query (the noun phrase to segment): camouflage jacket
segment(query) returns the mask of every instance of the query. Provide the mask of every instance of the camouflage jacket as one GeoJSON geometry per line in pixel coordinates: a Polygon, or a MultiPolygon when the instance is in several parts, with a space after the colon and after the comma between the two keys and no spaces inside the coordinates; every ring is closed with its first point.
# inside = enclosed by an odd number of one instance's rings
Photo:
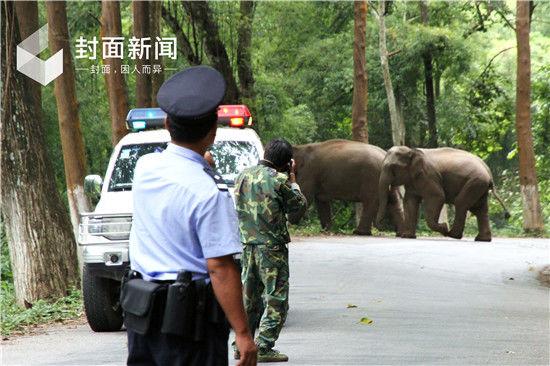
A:
{"type": "Polygon", "coordinates": [[[270,245],[285,244],[291,241],[287,228],[287,221],[286,214],[304,210],[307,204],[304,196],[297,187],[289,183],[287,175],[279,172],[272,168],[261,165],[257,165],[246,169],[238,176],[235,182],[235,195],[237,211],[239,219],[240,235],[242,244],[263,244],[270,245]]]}

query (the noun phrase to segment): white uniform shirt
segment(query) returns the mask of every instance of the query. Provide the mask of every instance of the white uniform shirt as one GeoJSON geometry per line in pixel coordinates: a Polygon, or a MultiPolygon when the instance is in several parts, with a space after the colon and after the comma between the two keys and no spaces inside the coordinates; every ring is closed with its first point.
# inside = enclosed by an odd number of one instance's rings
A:
{"type": "Polygon", "coordinates": [[[134,213],[129,246],[131,268],[141,273],[146,280],[175,280],[179,270],[184,269],[193,273],[193,279],[208,278],[206,259],[239,253],[242,251],[238,232],[238,221],[232,198],[228,191],[219,190],[214,180],[205,170],[210,168],[202,156],[191,150],[170,143],[164,152],[144,155],[136,164],[132,189],[134,213]]]}

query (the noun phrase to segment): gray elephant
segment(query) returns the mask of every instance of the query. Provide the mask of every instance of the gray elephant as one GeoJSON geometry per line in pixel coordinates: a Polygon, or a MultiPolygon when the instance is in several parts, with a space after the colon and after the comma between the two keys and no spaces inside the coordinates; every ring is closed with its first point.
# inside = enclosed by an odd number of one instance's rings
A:
{"type": "MultiPolygon", "coordinates": [[[[340,200],[363,203],[363,209],[358,226],[354,233],[361,235],[371,235],[371,227],[375,218],[378,207],[378,183],[382,168],[382,163],[385,156],[385,151],[375,146],[358,142],[345,140],[329,140],[324,142],[293,146],[293,156],[296,162],[296,168],[297,180],[309,203],[315,202],[322,227],[327,230],[331,225],[331,200],[340,200]]],[[[403,222],[402,200],[399,191],[396,189],[384,197],[387,202],[383,206],[389,205],[392,218],[399,236],[403,222]]]]}
{"type": "Polygon", "coordinates": [[[397,186],[404,185],[406,191],[404,200],[405,220],[405,227],[401,237],[416,238],[419,204],[424,200],[424,210],[428,226],[433,230],[450,237],[458,239],[462,238],[467,211],[472,212],[477,218],[479,232],[475,239],[477,241],[491,241],[491,233],[488,215],[488,193],[491,189],[494,195],[504,208],[506,217],[509,215],[504,205],[496,193],[491,172],[487,165],[477,156],[462,150],[451,148],[421,149],[411,148],[404,146],[394,146],[387,153],[383,162],[383,168],[379,183],[379,191],[380,203],[377,220],[381,219],[386,207],[386,198],[389,192],[397,186]],[[438,223],[438,218],[444,203],[453,204],[455,208],[455,218],[451,230],[444,224],[438,223]]]}

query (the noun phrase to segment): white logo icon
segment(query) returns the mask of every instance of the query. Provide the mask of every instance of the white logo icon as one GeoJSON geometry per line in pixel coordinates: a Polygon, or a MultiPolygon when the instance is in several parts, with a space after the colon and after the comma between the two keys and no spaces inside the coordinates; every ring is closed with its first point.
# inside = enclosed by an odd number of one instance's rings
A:
{"type": "Polygon", "coordinates": [[[20,43],[17,47],[17,70],[45,86],[62,74],[63,70],[63,48],[46,60],[42,60],[35,56],[48,47],[48,23],[37,31],[20,43]]]}

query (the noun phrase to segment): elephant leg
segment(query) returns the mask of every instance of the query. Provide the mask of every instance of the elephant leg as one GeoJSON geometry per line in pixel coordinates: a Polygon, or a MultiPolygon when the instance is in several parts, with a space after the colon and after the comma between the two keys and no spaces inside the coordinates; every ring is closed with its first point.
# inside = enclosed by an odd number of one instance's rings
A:
{"type": "Polygon", "coordinates": [[[369,203],[368,201],[364,200],[362,202],[363,207],[361,215],[360,220],[357,227],[354,231],[354,234],[359,235],[365,235],[369,236],[372,235],[371,229],[373,221],[375,217],[377,210],[378,205],[373,203],[374,202],[369,203]]]}
{"type": "Polygon", "coordinates": [[[444,197],[443,196],[439,197],[430,197],[430,199],[425,199],[424,209],[427,223],[429,228],[442,234],[447,236],[449,231],[446,223],[439,223],[439,218],[442,208],[444,204],[444,197]]]}
{"type": "Polygon", "coordinates": [[[418,220],[418,216],[419,206],[421,201],[421,197],[405,192],[404,203],[405,218],[404,229],[402,233],[401,232],[401,237],[406,238],[416,238],[416,231],[418,220]]]}
{"type": "Polygon", "coordinates": [[[475,239],[477,241],[485,241],[490,242],[492,239],[492,235],[489,221],[488,210],[488,195],[486,192],[482,197],[475,206],[469,210],[476,216],[478,225],[478,234],[475,239]]]}
{"type": "Polygon", "coordinates": [[[458,205],[460,206],[455,205],[455,215],[453,224],[451,229],[448,234],[449,237],[457,239],[461,239],[463,236],[463,232],[465,224],[467,213],[467,209],[465,209],[463,205],[458,205]]]}
{"type": "Polygon", "coordinates": [[[481,191],[487,185],[484,182],[476,179],[470,179],[464,186],[455,199],[455,218],[451,229],[449,233],[450,238],[462,239],[466,219],[467,211],[477,203],[482,195],[481,191]]]}
{"type": "Polygon", "coordinates": [[[332,222],[332,220],[331,205],[329,201],[322,201],[318,199],[316,199],[316,203],[318,211],[321,227],[325,230],[329,230],[331,226],[332,222]]]}
{"type": "MultiPolygon", "coordinates": [[[[389,209],[392,221],[395,226],[396,232],[396,236],[401,237],[405,229],[403,200],[402,202],[401,194],[398,189],[393,189],[394,199],[390,205],[389,209]]],[[[418,207],[415,211],[418,212],[418,207]]],[[[416,228],[416,222],[415,225],[416,228]]]]}

